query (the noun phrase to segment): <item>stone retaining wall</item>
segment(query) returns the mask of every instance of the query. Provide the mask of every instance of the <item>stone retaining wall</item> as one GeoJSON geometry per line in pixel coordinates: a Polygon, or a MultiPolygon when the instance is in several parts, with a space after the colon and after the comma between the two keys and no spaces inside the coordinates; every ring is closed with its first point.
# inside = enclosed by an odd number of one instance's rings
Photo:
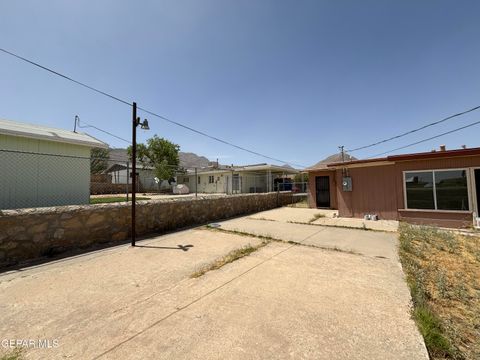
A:
{"type": "MultiPolygon", "coordinates": [[[[17,264],[19,262],[56,254],[72,249],[85,248],[104,243],[112,243],[125,241],[130,237],[131,207],[126,202],[98,205],[70,206],[0,211],[0,267],[17,264]]],[[[141,201],[137,202],[137,235],[159,233],[192,225],[203,224],[231,217],[270,209],[292,203],[292,193],[270,193],[268,194],[250,194],[229,196],[214,198],[183,199],[179,198],[165,200],[141,201]]]]}

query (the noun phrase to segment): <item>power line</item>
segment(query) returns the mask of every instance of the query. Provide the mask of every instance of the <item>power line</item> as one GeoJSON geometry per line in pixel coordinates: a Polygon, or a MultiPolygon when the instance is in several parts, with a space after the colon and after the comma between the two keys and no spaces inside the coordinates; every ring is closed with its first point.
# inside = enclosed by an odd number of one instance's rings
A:
{"type": "Polygon", "coordinates": [[[105,92],[69,77],[51,69],[34,62],[23,57],[8,51],[0,47],[0,51],[1,51],[12,56],[31,64],[49,72],[66,79],[86,88],[103,95],[130,106],[132,106],[132,104],[126,101],[105,92]]]}
{"type": "Polygon", "coordinates": [[[274,158],[245,148],[234,144],[216,137],[207,134],[201,131],[192,128],[164,117],[146,109],[139,107],[138,108],[146,113],[159,118],[176,125],[189,130],[196,133],[214,140],[236,148],[250,153],[259,156],[272,160],[285,163],[290,164],[301,167],[306,167],[303,165],[297,164],[274,158]]]}
{"type": "MultiPolygon", "coordinates": [[[[281,163],[285,163],[301,167],[305,167],[304,165],[298,164],[292,162],[286,161],[265,155],[245,148],[234,144],[230,142],[208,134],[163,116],[162,116],[147,109],[138,107],[141,110],[151,115],[178,126],[221,143],[225,144],[249,153],[281,163]]],[[[53,74],[61,77],[83,87],[110,98],[126,105],[131,106],[133,105],[129,102],[103,91],[72,78],[21,56],[1,48],[0,49],[1,51],[18,59],[40,68],[53,74]]],[[[111,135],[116,137],[114,134],[109,134],[111,135]]]]}
{"type": "Polygon", "coordinates": [[[365,158],[367,159],[374,158],[380,156],[399,150],[403,149],[422,143],[438,138],[442,136],[446,135],[471,127],[475,125],[480,124],[480,121],[478,121],[473,123],[457,128],[432,137],[415,142],[404,146],[400,147],[381,153],[365,158]]]}
{"type": "Polygon", "coordinates": [[[371,144],[352,149],[345,151],[352,152],[372,147],[392,140],[397,139],[402,137],[419,131],[424,129],[441,123],[451,119],[474,111],[480,109],[479,105],[468,110],[455,114],[434,122],[425,125],[420,127],[392,137],[382,140],[376,142],[371,144]]]}
{"type": "Polygon", "coordinates": [[[99,131],[109,135],[113,137],[123,141],[129,144],[131,144],[131,141],[127,140],[116,135],[112,133],[97,127],[93,125],[87,123],[83,121],[82,122],[85,123],[85,126],[83,126],[79,123],[81,122],[80,119],[78,119],[78,127],[81,128],[93,128],[99,131]]]}

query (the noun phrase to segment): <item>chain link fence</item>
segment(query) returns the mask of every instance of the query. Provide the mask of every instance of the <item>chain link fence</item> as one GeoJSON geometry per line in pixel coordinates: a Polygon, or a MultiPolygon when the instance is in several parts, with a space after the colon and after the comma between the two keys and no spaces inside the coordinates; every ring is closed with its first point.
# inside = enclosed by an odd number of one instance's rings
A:
{"type": "MultiPolygon", "coordinates": [[[[133,171],[131,162],[123,157],[106,156],[96,157],[90,155],[87,148],[84,154],[54,154],[0,149],[0,165],[2,170],[0,180],[0,210],[25,208],[106,203],[131,200],[133,171]]],[[[306,197],[308,184],[304,182],[295,182],[295,173],[289,174],[285,172],[263,171],[249,171],[241,167],[178,168],[165,166],[161,172],[137,161],[136,178],[136,191],[138,200],[155,199],[182,196],[204,196],[208,197],[252,193],[282,192],[286,191],[294,193],[294,202],[300,202],[306,197]],[[160,179],[159,174],[168,174],[167,179],[160,179]]]]}

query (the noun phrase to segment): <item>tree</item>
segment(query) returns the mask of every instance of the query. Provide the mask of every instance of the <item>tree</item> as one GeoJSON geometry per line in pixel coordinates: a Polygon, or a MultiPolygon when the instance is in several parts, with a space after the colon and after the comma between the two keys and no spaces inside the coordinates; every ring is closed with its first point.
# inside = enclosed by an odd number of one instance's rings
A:
{"type": "Polygon", "coordinates": [[[91,151],[90,168],[91,174],[97,174],[101,173],[107,169],[108,167],[108,163],[110,150],[109,149],[97,148],[92,148],[91,151]]]}
{"type": "Polygon", "coordinates": [[[308,182],[308,174],[306,173],[299,173],[294,176],[294,181],[299,183],[304,182],[308,182]]]}
{"type": "MultiPolygon", "coordinates": [[[[161,180],[169,180],[174,176],[179,167],[180,162],[179,155],[180,146],[156,135],[155,134],[152,138],[148,139],[146,144],[137,144],[137,157],[144,169],[145,168],[150,166],[154,168],[154,175],[161,180]]],[[[130,145],[127,150],[130,160],[132,157],[132,148],[130,145]]]]}

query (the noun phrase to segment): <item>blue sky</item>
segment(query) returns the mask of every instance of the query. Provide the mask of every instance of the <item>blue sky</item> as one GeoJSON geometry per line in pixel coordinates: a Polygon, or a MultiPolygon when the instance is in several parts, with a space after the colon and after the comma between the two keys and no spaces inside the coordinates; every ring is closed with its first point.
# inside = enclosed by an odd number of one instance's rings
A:
{"type": "MultiPolygon", "coordinates": [[[[338,144],[352,149],[397,134],[480,104],[479,1],[386,1],[320,1],[215,0],[169,1],[56,1],[1,1],[0,6],[0,46],[94,86],[182,123],[252,150],[294,163],[310,165],[337,151],[338,144]]],[[[130,108],[0,53],[0,118],[41,124],[70,129],[75,115],[87,122],[129,139],[131,135],[131,112],[130,108]]],[[[228,164],[271,162],[200,136],[161,120],[139,113],[150,120],[151,132],[139,131],[139,142],[157,134],[178,143],[183,151],[191,151],[228,164]]],[[[367,157],[480,120],[480,110],[407,137],[352,154],[358,157],[367,157]]],[[[427,151],[441,144],[451,148],[480,146],[479,126],[406,149],[400,152],[427,151]]],[[[85,130],[115,147],[126,146],[122,142],[92,129],[85,130]]]]}

